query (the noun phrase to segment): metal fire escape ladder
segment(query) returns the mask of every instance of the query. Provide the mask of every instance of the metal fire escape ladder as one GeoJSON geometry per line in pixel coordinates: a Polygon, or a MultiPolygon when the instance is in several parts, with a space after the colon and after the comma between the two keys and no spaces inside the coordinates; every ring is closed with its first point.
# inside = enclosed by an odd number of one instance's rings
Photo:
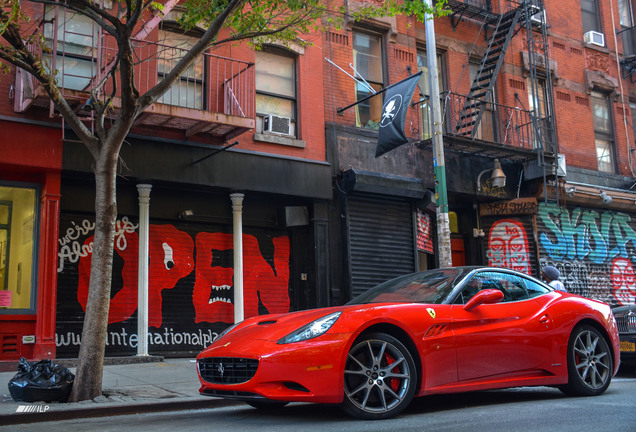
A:
{"type": "MultiPolygon", "coordinates": [[[[550,63],[546,18],[545,13],[538,15],[536,19],[529,19],[534,15],[544,11],[543,3],[536,0],[531,0],[521,6],[526,9],[526,30],[528,46],[528,68],[530,87],[530,94],[534,103],[530,114],[534,133],[534,140],[533,145],[537,154],[537,162],[543,177],[544,189],[547,185],[547,176],[557,174],[555,163],[557,159],[558,150],[554,118],[552,71],[550,63]],[[540,76],[545,79],[545,97],[540,97],[541,89],[539,85],[540,76]],[[542,114],[539,104],[542,99],[544,103],[542,114]],[[538,65],[543,67],[542,73],[538,73],[538,65]],[[550,155],[550,163],[546,159],[546,152],[550,155]],[[539,35],[540,40],[535,40],[535,35],[539,35]]],[[[558,203],[558,188],[556,188],[557,198],[558,203]]]]}
{"type": "Polygon", "coordinates": [[[500,15],[489,41],[488,46],[472,83],[469,94],[462,109],[459,114],[459,120],[456,127],[457,134],[473,138],[477,130],[482,117],[490,101],[499,71],[503,63],[506,52],[512,38],[515,34],[522,12],[520,7],[504,14],[500,15]]]}

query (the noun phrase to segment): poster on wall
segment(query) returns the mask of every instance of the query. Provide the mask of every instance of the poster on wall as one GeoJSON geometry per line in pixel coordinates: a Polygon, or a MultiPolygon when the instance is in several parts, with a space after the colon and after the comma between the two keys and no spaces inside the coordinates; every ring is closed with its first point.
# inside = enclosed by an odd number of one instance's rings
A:
{"type": "MultiPolygon", "coordinates": [[[[151,223],[149,230],[149,322],[148,348],[150,354],[196,353],[211,343],[215,336],[234,322],[233,299],[233,237],[227,226],[155,224],[151,223]]],[[[60,223],[56,341],[58,357],[76,357],[79,351],[84,314],[87,300],[94,229],[94,219],[90,216],[63,214],[60,223]]],[[[243,232],[245,317],[289,311],[290,238],[285,231],[261,230],[243,232]]],[[[114,252],[113,275],[107,335],[106,356],[135,355],[137,348],[137,284],[139,243],[137,222],[124,216],[117,220],[114,252]]]]}

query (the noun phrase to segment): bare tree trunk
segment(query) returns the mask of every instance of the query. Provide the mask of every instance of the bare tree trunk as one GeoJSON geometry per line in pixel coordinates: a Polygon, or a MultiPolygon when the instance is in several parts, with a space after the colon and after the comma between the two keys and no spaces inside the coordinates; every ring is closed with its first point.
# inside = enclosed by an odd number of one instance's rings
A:
{"type": "Polygon", "coordinates": [[[96,184],[95,207],[95,231],[93,245],[89,290],[75,380],[69,399],[70,402],[92,399],[102,395],[102,380],[111,287],[115,225],[117,215],[116,192],[116,169],[117,153],[102,147],[99,158],[96,162],[94,172],[96,184]]]}

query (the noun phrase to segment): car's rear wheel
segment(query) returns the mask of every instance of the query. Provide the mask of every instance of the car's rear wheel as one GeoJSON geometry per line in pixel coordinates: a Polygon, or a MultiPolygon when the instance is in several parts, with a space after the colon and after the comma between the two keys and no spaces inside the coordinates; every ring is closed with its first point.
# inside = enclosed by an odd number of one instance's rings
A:
{"type": "Polygon", "coordinates": [[[613,366],[612,353],[606,341],[602,335],[596,328],[586,325],[576,326],[570,337],[567,356],[569,381],[567,385],[559,387],[564,393],[577,396],[589,396],[602,394],[608,387],[611,381],[613,366]]]}
{"type": "Polygon", "coordinates": [[[413,359],[408,349],[397,339],[387,334],[381,333],[369,335],[354,345],[349,352],[346,360],[344,374],[344,394],[343,409],[352,416],[363,419],[382,419],[392,417],[402,411],[410,402],[414,396],[417,379],[417,373],[413,359]]]}

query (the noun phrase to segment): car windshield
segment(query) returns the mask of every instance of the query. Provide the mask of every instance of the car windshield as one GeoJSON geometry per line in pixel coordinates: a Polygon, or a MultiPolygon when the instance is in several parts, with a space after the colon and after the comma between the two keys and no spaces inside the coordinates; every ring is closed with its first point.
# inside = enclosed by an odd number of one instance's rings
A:
{"type": "Polygon", "coordinates": [[[350,305],[389,302],[420,303],[441,304],[450,294],[458,282],[462,280],[466,272],[458,268],[448,268],[446,269],[436,269],[418,273],[408,274],[385,282],[359,295],[346,304],[350,305]]]}

